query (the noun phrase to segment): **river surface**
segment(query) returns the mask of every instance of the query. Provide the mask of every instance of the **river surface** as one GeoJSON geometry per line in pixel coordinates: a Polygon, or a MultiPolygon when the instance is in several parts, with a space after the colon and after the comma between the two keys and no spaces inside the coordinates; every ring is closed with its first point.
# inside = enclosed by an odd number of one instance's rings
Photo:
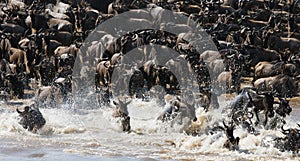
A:
{"type": "MultiPolygon", "coordinates": [[[[140,100],[134,100],[130,103],[128,108],[131,118],[132,133],[125,133],[121,131],[119,120],[111,117],[113,111],[113,107],[105,107],[92,109],[76,108],[70,105],[65,105],[60,108],[56,108],[52,109],[48,108],[40,109],[46,120],[46,125],[36,133],[33,133],[23,129],[18,123],[18,114],[14,111],[17,107],[22,108],[25,104],[30,103],[30,100],[23,101],[23,106],[17,100],[14,102],[1,102],[0,119],[0,160],[61,160],[106,160],[110,161],[119,160],[140,160],[144,161],[159,160],[269,160],[299,160],[299,156],[295,156],[290,152],[281,152],[273,146],[272,140],[276,137],[280,137],[284,136],[279,129],[273,130],[266,130],[261,126],[257,127],[258,135],[249,134],[246,130],[238,126],[233,134],[240,137],[240,143],[239,150],[230,151],[222,146],[226,140],[226,135],[222,131],[212,134],[205,133],[204,130],[197,136],[190,136],[181,131],[181,125],[174,125],[172,128],[169,123],[162,123],[156,120],[157,116],[163,111],[164,107],[158,104],[156,101],[144,102],[140,100]]],[[[223,115],[222,110],[225,106],[227,102],[221,102],[220,109],[208,111],[206,114],[201,107],[197,108],[197,113],[198,121],[192,124],[200,129],[212,124],[213,120],[221,120],[223,115]]],[[[285,128],[292,127],[297,127],[296,123],[300,123],[300,112],[299,99],[292,99],[291,104],[293,108],[291,115],[286,118],[286,123],[285,128]]]]}

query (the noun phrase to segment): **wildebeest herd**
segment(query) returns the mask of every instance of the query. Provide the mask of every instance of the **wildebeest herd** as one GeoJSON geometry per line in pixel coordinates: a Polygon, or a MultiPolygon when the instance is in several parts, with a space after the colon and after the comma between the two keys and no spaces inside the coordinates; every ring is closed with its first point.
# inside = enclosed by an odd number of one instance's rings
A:
{"type": "MultiPolygon", "coordinates": [[[[130,65],[127,70],[132,72],[132,77],[128,78],[129,88],[127,95],[132,98],[139,98],[146,101],[152,88],[156,86],[162,86],[165,92],[161,99],[165,99],[169,107],[157,118],[164,122],[179,116],[190,118],[190,122],[197,120],[195,110],[198,106],[202,107],[208,112],[220,107],[217,98],[222,92],[237,93],[224,110],[228,112],[228,118],[224,118],[223,123],[208,130],[213,133],[222,130],[226,133],[228,140],[223,146],[232,150],[237,149],[239,142],[239,137],[233,137],[234,126],[241,126],[245,128],[251,133],[256,133],[260,121],[259,112],[264,111],[263,127],[271,129],[276,129],[280,128],[287,137],[274,139],[275,146],[283,151],[292,151],[298,154],[300,146],[300,130],[296,128],[284,129],[285,117],[291,113],[292,109],[289,104],[289,99],[298,96],[300,81],[300,14],[300,2],[296,0],[209,0],[100,0],[34,0],[10,0],[1,2],[0,21],[0,70],[0,87],[2,99],[27,99],[26,91],[33,89],[32,82],[38,82],[38,88],[33,105],[25,107],[23,112],[17,110],[21,117],[20,124],[30,131],[35,131],[42,127],[46,122],[38,109],[42,107],[57,107],[61,104],[72,102],[72,85],[78,88],[77,79],[82,80],[85,73],[95,70],[95,90],[99,96],[99,106],[109,106],[113,97],[112,89],[116,82],[112,82],[112,75],[125,54],[136,48],[143,54],[135,55],[145,61],[141,66],[130,65]],[[129,11],[136,12],[136,17],[127,17],[132,26],[150,27],[155,23],[160,23],[160,29],[148,29],[136,30],[117,37],[103,31],[93,31],[97,26],[114,17],[129,11]],[[218,50],[196,50],[197,46],[193,46],[193,42],[189,42],[191,22],[172,23],[172,18],[167,22],[158,19],[168,14],[171,18],[182,14],[209,34],[218,50]],[[194,72],[199,89],[197,93],[192,92],[194,102],[186,102],[181,94],[179,82],[181,78],[173,73],[168,67],[173,66],[181,73],[187,71],[194,72]],[[96,67],[82,68],[84,72],[78,75],[72,75],[74,63],[77,58],[82,65],[91,54],[96,67]],[[179,53],[177,58],[163,62],[164,66],[156,63],[169,48],[179,53]],[[242,87],[244,78],[253,78],[249,87],[242,87]],[[166,32],[167,28],[181,31],[179,35],[166,32]],[[160,45],[159,49],[150,46],[148,44],[160,45]],[[183,65],[176,63],[183,60],[187,62],[183,65]],[[251,122],[254,114],[256,118],[255,124],[251,122]],[[211,75],[210,71],[215,71],[219,75],[211,75]],[[142,55],[146,52],[150,52],[150,56],[142,55]],[[147,8],[150,12],[138,9],[147,8]],[[90,42],[84,42],[89,36],[90,42]]],[[[130,115],[127,109],[131,102],[116,98],[119,101],[112,101],[116,107],[116,111],[112,117],[122,117],[123,131],[130,131],[130,115]]],[[[194,83],[189,80],[184,80],[188,83],[194,83]]],[[[127,82],[117,81],[119,83],[127,82]]]]}

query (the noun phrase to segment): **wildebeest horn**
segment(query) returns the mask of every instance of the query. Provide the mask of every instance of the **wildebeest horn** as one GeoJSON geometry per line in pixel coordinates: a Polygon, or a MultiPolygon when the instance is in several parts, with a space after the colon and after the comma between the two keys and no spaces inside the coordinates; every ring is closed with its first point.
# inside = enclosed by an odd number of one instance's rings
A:
{"type": "Polygon", "coordinates": [[[228,128],[227,124],[226,126],[224,119],[223,122],[223,124],[225,128],[228,128]]]}
{"type": "Polygon", "coordinates": [[[233,119],[230,124],[231,128],[234,128],[235,127],[233,119]]]}
{"type": "Polygon", "coordinates": [[[270,94],[273,92],[271,91],[257,91],[257,94],[261,95],[270,94]]]}
{"type": "Polygon", "coordinates": [[[286,134],[286,135],[290,133],[290,129],[286,130],[282,127],[284,126],[283,124],[281,128],[283,132],[282,133],[286,134]]]}
{"type": "Polygon", "coordinates": [[[9,73],[4,75],[5,78],[9,78],[13,76],[14,75],[9,73]]]}
{"type": "Polygon", "coordinates": [[[17,107],[16,111],[20,114],[22,114],[21,110],[20,112],[18,108],[17,107]]]}
{"type": "Polygon", "coordinates": [[[229,58],[232,58],[236,55],[232,54],[225,57],[229,58]]]}
{"type": "Polygon", "coordinates": [[[19,114],[21,114],[25,112],[27,113],[28,112],[29,112],[30,107],[29,106],[25,106],[24,111],[22,111],[24,112],[19,111],[18,107],[16,110],[19,114]]]}
{"type": "Polygon", "coordinates": [[[5,13],[8,14],[9,12],[7,7],[3,7],[1,10],[5,13]]]}
{"type": "Polygon", "coordinates": [[[2,39],[4,39],[8,37],[8,33],[2,33],[1,36],[2,39]]]}
{"type": "Polygon", "coordinates": [[[252,119],[254,115],[253,112],[249,111],[248,113],[248,117],[251,119],[252,119]],[[250,114],[252,115],[249,115],[250,114]]]}
{"type": "Polygon", "coordinates": [[[113,101],[114,106],[115,105],[117,105],[119,104],[115,101],[113,101]]]}

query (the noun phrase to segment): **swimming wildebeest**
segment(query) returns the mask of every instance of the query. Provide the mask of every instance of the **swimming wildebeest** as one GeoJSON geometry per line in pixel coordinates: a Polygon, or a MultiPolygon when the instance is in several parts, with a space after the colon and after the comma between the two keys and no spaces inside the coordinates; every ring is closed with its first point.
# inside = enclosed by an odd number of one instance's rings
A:
{"type": "Polygon", "coordinates": [[[127,105],[130,104],[131,100],[129,101],[123,101],[119,99],[118,98],[118,102],[114,101],[113,102],[116,107],[116,109],[113,114],[112,116],[116,118],[121,118],[122,128],[123,131],[125,132],[129,132],[131,129],[130,122],[130,118],[128,110],[127,105]]]}
{"type": "Polygon", "coordinates": [[[223,127],[219,127],[226,133],[227,139],[225,143],[224,142],[224,147],[230,150],[234,150],[238,149],[238,146],[240,138],[238,137],[234,137],[233,132],[233,131],[235,127],[236,126],[232,123],[234,122],[231,122],[230,126],[225,124],[224,120],[223,122],[224,128],[223,127]]]}
{"type": "MultiPolygon", "coordinates": [[[[291,151],[295,153],[298,153],[300,148],[300,129],[294,128],[290,128],[286,130],[285,130],[282,125],[281,130],[282,128],[282,133],[286,136],[283,138],[276,138],[275,141],[275,147],[279,149],[281,150],[279,151],[291,151]]],[[[296,124],[299,126],[300,128],[300,124],[296,124]]]]}
{"type": "Polygon", "coordinates": [[[169,99],[167,98],[170,97],[172,98],[167,102],[169,102],[169,106],[157,119],[162,121],[163,122],[169,120],[169,119],[173,119],[179,115],[181,120],[185,117],[189,117],[188,118],[193,121],[197,121],[197,119],[195,110],[195,106],[194,104],[190,104],[184,100],[183,100],[177,96],[171,95],[167,95],[166,94],[165,99],[169,99]]]}
{"type": "Polygon", "coordinates": [[[235,128],[234,122],[233,121],[229,124],[231,125],[226,125],[224,119],[223,122],[223,126],[216,126],[212,128],[210,132],[213,133],[214,131],[223,130],[227,137],[227,139],[223,146],[224,147],[230,150],[237,150],[238,148],[238,146],[240,138],[238,137],[234,137],[233,132],[235,128]]]}
{"type": "Polygon", "coordinates": [[[21,118],[21,121],[20,119],[19,124],[21,124],[23,128],[28,130],[29,131],[36,132],[36,131],[44,126],[46,122],[42,114],[39,110],[38,108],[32,108],[29,106],[25,106],[23,112],[19,111],[18,107],[16,110],[19,114],[21,118]]]}

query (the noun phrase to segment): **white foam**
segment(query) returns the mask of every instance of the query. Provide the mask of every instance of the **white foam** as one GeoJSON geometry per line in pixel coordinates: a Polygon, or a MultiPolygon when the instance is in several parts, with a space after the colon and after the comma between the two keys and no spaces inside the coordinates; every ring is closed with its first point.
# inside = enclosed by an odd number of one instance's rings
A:
{"type": "MultiPolygon", "coordinates": [[[[230,151],[223,147],[227,138],[223,131],[218,131],[211,135],[205,133],[204,129],[208,126],[212,126],[216,122],[221,122],[223,115],[222,108],[205,112],[202,107],[197,109],[197,113],[198,120],[195,124],[201,128],[201,132],[199,136],[189,136],[180,132],[181,125],[176,125],[172,127],[167,123],[163,123],[156,120],[159,115],[165,108],[155,102],[157,101],[143,102],[140,100],[133,100],[129,105],[128,110],[131,117],[131,126],[133,131],[129,133],[122,132],[119,120],[111,116],[113,112],[114,108],[110,107],[90,109],[76,109],[70,106],[65,106],[61,108],[49,109],[40,109],[46,120],[46,125],[35,134],[31,133],[24,129],[18,123],[18,114],[11,110],[3,110],[0,114],[0,128],[1,144],[8,144],[17,147],[20,145],[34,149],[42,147],[45,149],[54,149],[68,153],[85,154],[96,156],[126,156],[143,158],[144,157],[151,157],[159,159],[171,159],[178,160],[182,159],[199,160],[226,160],[230,159],[243,160],[247,159],[252,160],[299,160],[289,152],[281,152],[277,149],[273,147],[272,138],[284,136],[279,130],[271,130],[259,129],[259,135],[250,134],[239,126],[237,126],[234,135],[240,137],[240,146],[238,151],[230,151]]],[[[286,128],[291,127],[296,127],[295,122],[300,121],[290,116],[286,118],[287,123],[286,128]]],[[[9,146],[0,152],[12,150],[11,155],[19,155],[18,149],[9,149],[9,146]]]]}

